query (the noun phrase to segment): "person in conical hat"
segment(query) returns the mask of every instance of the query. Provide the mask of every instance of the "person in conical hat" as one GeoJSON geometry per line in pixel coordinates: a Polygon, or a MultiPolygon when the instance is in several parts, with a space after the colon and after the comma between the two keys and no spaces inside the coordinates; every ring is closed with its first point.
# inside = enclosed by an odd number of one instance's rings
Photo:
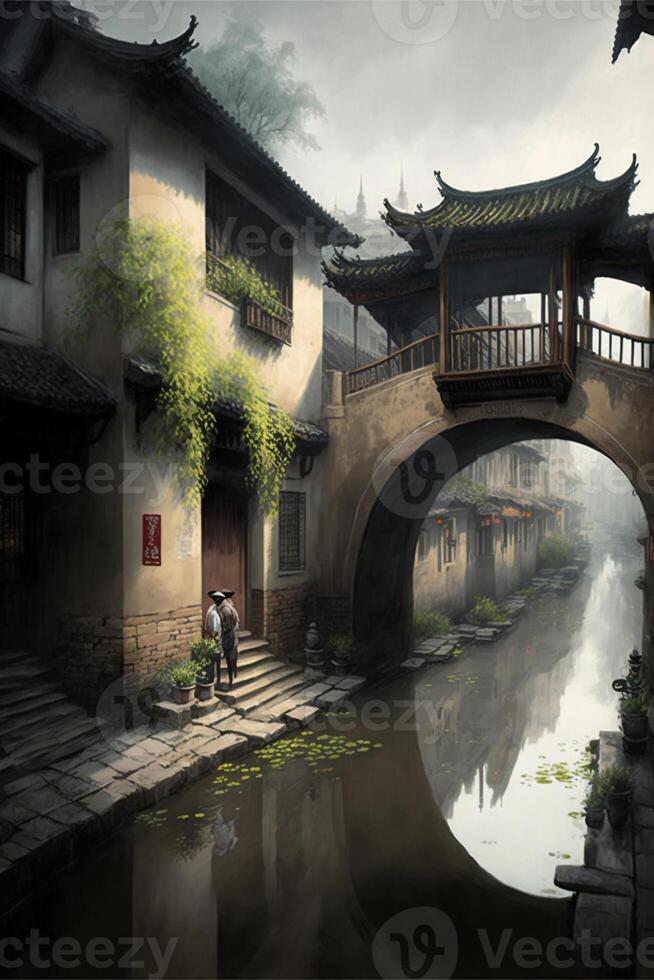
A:
{"type": "Polygon", "coordinates": [[[234,590],[223,588],[220,593],[225,597],[218,607],[221,622],[222,636],[222,645],[226,661],[229,679],[229,687],[233,687],[233,681],[237,675],[238,653],[238,636],[237,632],[240,622],[237,610],[231,600],[235,594],[234,590]]]}
{"type": "Polygon", "coordinates": [[[220,653],[222,642],[222,625],[219,610],[220,605],[224,602],[225,597],[222,592],[215,590],[210,590],[207,594],[209,598],[213,600],[213,605],[208,609],[205,620],[204,632],[204,636],[215,641],[218,648],[218,652],[213,671],[211,673],[215,680],[219,682],[220,676],[220,653]]]}

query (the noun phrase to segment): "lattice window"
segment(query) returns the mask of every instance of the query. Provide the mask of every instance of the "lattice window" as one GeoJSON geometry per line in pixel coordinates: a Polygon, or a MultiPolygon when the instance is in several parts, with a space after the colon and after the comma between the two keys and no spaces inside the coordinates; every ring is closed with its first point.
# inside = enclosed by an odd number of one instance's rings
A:
{"type": "Polygon", "coordinates": [[[55,207],[55,247],[58,254],[80,251],[80,182],[79,175],[72,175],[57,180],[54,187],[55,207]]]}
{"type": "Polygon", "coordinates": [[[0,272],[22,279],[25,274],[25,233],[26,211],[26,178],[27,170],[26,165],[12,155],[0,149],[0,231],[1,239],[0,272]]]}
{"type": "Polygon", "coordinates": [[[299,571],[306,567],[306,494],[298,492],[285,492],[280,493],[279,512],[279,568],[280,572],[299,571]]]}
{"type": "Polygon", "coordinates": [[[206,251],[214,256],[239,255],[250,260],[265,281],[277,289],[282,304],[292,310],[293,304],[293,250],[294,244],[292,236],[222,179],[208,171],[206,177],[206,251]]]}

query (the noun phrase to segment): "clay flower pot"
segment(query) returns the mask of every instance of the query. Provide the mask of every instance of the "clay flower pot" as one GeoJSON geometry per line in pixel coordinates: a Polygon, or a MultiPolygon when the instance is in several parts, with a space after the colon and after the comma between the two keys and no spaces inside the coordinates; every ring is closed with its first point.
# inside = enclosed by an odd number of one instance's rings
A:
{"type": "Polygon", "coordinates": [[[609,821],[613,829],[623,829],[628,820],[631,807],[631,802],[632,794],[630,790],[619,792],[606,792],[606,808],[609,821]]]}
{"type": "Polygon", "coordinates": [[[208,681],[198,678],[196,682],[196,696],[199,701],[207,701],[214,697],[214,681],[208,681]]]}
{"type": "Polygon", "coordinates": [[[195,692],[196,685],[187,686],[181,687],[177,685],[172,685],[171,687],[172,697],[174,702],[181,705],[190,703],[195,692]]]}
{"type": "Polygon", "coordinates": [[[622,730],[625,738],[638,741],[647,737],[649,732],[648,719],[647,714],[643,712],[633,713],[626,712],[621,714],[622,730]]]}

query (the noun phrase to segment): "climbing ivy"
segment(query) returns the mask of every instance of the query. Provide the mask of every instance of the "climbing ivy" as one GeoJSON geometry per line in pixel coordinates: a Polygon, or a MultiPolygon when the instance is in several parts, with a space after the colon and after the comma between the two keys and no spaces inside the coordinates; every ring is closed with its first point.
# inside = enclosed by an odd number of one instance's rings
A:
{"type": "Polygon", "coordinates": [[[236,401],[242,406],[244,417],[243,437],[248,450],[248,482],[252,490],[256,492],[260,507],[267,513],[276,513],[281,484],[295,447],[295,436],[293,422],[287,414],[269,404],[266,389],[259,379],[256,366],[251,359],[238,352],[233,352],[223,360],[215,362],[213,372],[213,387],[225,399],[236,401]]]}
{"type": "Polygon", "coordinates": [[[93,251],[72,273],[74,284],[69,310],[72,327],[77,331],[88,330],[95,316],[106,316],[135,349],[145,357],[153,360],[161,374],[162,384],[157,400],[158,417],[157,438],[159,450],[173,455],[176,474],[182,488],[186,505],[198,506],[206,483],[206,467],[210,444],[216,425],[212,407],[217,399],[236,400],[242,405],[244,420],[244,441],[249,453],[248,480],[265,512],[275,512],[280,485],[294,449],[292,421],[284,412],[270,408],[266,390],[251,359],[237,353],[220,360],[210,339],[211,322],[203,307],[204,271],[196,261],[190,241],[183,229],[142,219],[121,218],[106,224],[99,233],[93,251]]]}
{"type": "Polygon", "coordinates": [[[267,312],[277,316],[284,316],[286,312],[277,289],[265,281],[250,261],[240,256],[228,255],[219,258],[215,256],[210,260],[207,271],[207,287],[237,305],[243,299],[253,299],[267,312]]]}

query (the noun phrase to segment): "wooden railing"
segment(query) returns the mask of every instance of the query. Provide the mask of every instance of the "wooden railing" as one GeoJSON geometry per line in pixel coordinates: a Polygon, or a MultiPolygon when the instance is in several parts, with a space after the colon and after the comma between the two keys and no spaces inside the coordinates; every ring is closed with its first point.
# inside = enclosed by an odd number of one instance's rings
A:
{"type": "MultiPolygon", "coordinates": [[[[449,332],[445,363],[445,376],[470,373],[482,375],[502,370],[526,368],[561,363],[563,342],[562,327],[560,322],[554,334],[555,351],[552,351],[552,332],[549,325],[537,324],[486,326],[456,329],[449,332]]],[[[577,316],[576,323],[576,347],[611,362],[644,369],[654,369],[654,340],[626,333],[577,316]]],[[[439,368],[439,334],[432,334],[394,352],[389,356],[347,372],[345,394],[351,394],[431,364],[439,368]]]]}
{"type": "Polygon", "coordinates": [[[654,340],[626,333],[588,319],[577,317],[577,344],[578,348],[606,360],[632,367],[650,369],[654,367],[654,340]]]}
{"type": "Polygon", "coordinates": [[[252,299],[245,299],[242,305],[242,321],[245,325],[261,332],[278,341],[291,346],[293,317],[292,310],[279,303],[274,313],[252,299]]]}
{"type": "Polygon", "coordinates": [[[542,324],[523,324],[519,325],[499,325],[461,328],[452,330],[449,335],[449,356],[447,360],[447,373],[481,373],[508,368],[517,368],[550,363],[552,359],[550,326],[542,324]]]}
{"type": "Polygon", "coordinates": [[[386,357],[349,371],[346,376],[346,394],[357,392],[403,374],[411,372],[421,367],[432,364],[437,364],[439,351],[438,334],[432,334],[395,351],[386,357]]]}

